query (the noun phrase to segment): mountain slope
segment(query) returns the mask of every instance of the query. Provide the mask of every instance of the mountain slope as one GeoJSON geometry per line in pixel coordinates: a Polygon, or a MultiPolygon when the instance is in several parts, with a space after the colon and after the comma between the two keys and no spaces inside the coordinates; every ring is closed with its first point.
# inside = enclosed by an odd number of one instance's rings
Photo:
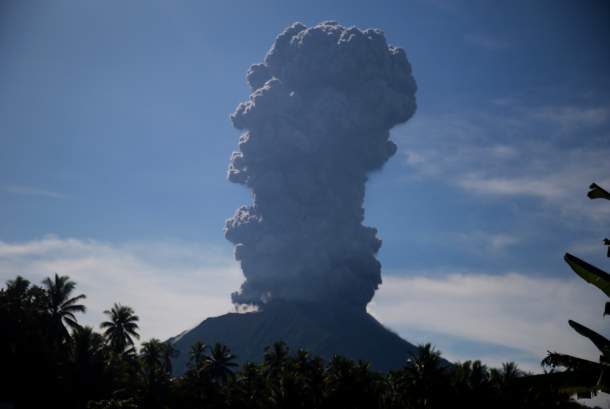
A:
{"type": "Polygon", "coordinates": [[[240,362],[261,362],[265,347],[281,339],[288,344],[292,351],[303,348],[328,360],[333,354],[337,354],[370,362],[375,370],[385,371],[401,367],[415,347],[384,327],[366,311],[342,308],[332,305],[276,301],[265,306],[263,311],[248,313],[231,313],[207,319],[191,330],[169,339],[180,353],[174,362],[174,374],[179,375],[185,372],[191,345],[197,341],[201,341],[209,345],[220,342],[230,347],[240,362]]]}

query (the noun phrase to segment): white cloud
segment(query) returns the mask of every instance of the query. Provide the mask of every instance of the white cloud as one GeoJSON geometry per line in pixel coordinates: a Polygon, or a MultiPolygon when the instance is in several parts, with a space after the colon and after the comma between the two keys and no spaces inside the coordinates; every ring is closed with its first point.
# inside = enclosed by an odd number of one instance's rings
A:
{"type": "MultiPolygon", "coordinates": [[[[369,308],[381,321],[408,340],[410,331],[425,331],[482,343],[491,343],[525,352],[542,360],[548,350],[573,354],[594,360],[598,359],[599,353],[590,342],[573,331],[567,324],[567,319],[573,319],[596,330],[604,329],[606,324],[602,317],[603,305],[606,300],[599,290],[576,277],[569,279],[527,276],[515,273],[497,276],[480,274],[455,273],[438,276],[427,276],[414,271],[408,276],[387,276],[369,308]]],[[[450,359],[478,359],[495,366],[504,361],[520,359],[509,353],[484,357],[478,354],[469,356],[456,349],[442,351],[450,359]]],[[[540,367],[529,362],[519,365],[525,369],[539,371],[540,367]]]]}
{"type": "Polygon", "coordinates": [[[54,273],[70,276],[77,284],[77,291],[88,295],[85,304],[89,311],[78,320],[96,328],[105,317],[102,312],[117,302],[133,307],[140,318],[141,333],[144,339],[152,337],[167,338],[195,325],[206,317],[222,314],[232,310],[229,293],[238,289],[243,277],[237,265],[226,251],[199,243],[172,241],[145,243],[131,243],[116,245],[89,240],[65,239],[50,236],[43,239],[20,243],[0,242],[0,278],[3,282],[20,274],[37,284],[44,278],[54,273]]]}
{"type": "Polygon", "coordinates": [[[525,195],[539,197],[549,200],[558,199],[566,194],[566,187],[551,182],[547,179],[536,180],[529,177],[512,178],[488,177],[481,174],[471,173],[463,176],[457,179],[457,184],[466,189],[478,193],[485,194],[508,195],[506,196],[517,195],[525,195]]]}
{"type": "Polygon", "coordinates": [[[580,256],[584,255],[591,256],[598,256],[606,254],[607,250],[601,239],[597,238],[590,238],[588,239],[584,239],[576,240],[569,244],[567,248],[570,253],[576,254],[580,256]]]}
{"type": "Polygon", "coordinates": [[[610,120],[610,107],[587,107],[565,106],[546,106],[532,111],[530,116],[555,123],[561,127],[565,131],[572,131],[584,127],[592,127],[604,124],[610,120]]]}
{"type": "MultiPolygon", "coordinates": [[[[140,317],[141,332],[144,339],[155,337],[165,339],[193,326],[205,318],[232,311],[229,294],[237,289],[243,280],[242,273],[226,250],[202,244],[175,240],[117,244],[50,236],[39,240],[16,243],[0,242],[0,278],[3,282],[20,274],[38,284],[43,278],[56,272],[70,277],[77,282],[77,291],[87,294],[88,312],[80,318],[80,322],[97,327],[104,318],[102,311],[119,302],[132,306],[140,317]]],[[[548,349],[576,354],[597,359],[595,348],[568,327],[566,319],[574,319],[593,328],[603,328],[602,309],[604,299],[600,291],[576,278],[563,280],[511,274],[498,276],[475,274],[446,274],[436,271],[432,277],[426,272],[409,272],[409,276],[385,275],[383,285],[368,308],[384,323],[408,340],[417,341],[412,331],[428,331],[437,345],[446,345],[442,337],[452,337],[477,342],[493,343],[524,351],[541,359],[548,349]]],[[[458,350],[444,347],[443,352],[449,359],[482,359],[493,366],[508,360],[519,360],[522,354],[514,356],[509,353],[466,356],[458,350]]],[[[495,245],[501,248],[511,244],[514,239],[499,235],[495,245]]],[[[527,362],[520,366],[528,369],[537,369],[527,362]]]]}
{"type": "Polygon", "coordinates": [[[520,243],[523,240],[515,235],[504,233],[493,233],[482,231],[469,231],[471,232],[455,233],[446,233],[446,238],[462,248],[468,252],[486,255],[497,255],[520,243]]]}
{"type": "Polygon", "coordinates": [[[593,204],[586,199],[587,186],[593,182],[610,187],[610,172],[604,167],[610,154],[610,147],[607,142],[610,129],[594,131],[584,130],[586,124],[601,122],[610,113],[610,109],[602,108],[581,109],[560,107],[519,111],[511,108],[501,115],[464,113],[460,114],[420,115],[412,120],[398,138],[410,171],[409,178],[433,179],[456,186],[473,194],[501,198],[522,196],[540,199],[549,209],[554,209],[563,215],[591,217],[596,220],[610,216],[610,207],[593,204]],[[561,116],[565,111],[566,119],[561,116]]]}

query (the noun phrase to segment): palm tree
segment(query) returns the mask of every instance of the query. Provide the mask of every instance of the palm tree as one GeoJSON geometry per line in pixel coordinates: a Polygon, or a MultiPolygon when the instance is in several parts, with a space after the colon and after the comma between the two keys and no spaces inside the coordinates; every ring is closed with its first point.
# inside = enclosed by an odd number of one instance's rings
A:
{"type": "Polygon", "coordinates": [[[141,348],[140,357],[142,373],[142,379],[144,388],[143,393],[143,406],[147,408],[161,408],[166,406],[162,402],[165,402],[168,394],[168,388],[170,381],[170,374],[164,364],[166,344],[154,338],[143,343],[141,348]]]}
{"type": "Polygon", "coordinates": [[[27,292],[30,288],[30,281],[18,275],[15,279],[6,281],[6,289],[0,290],[8,294],[18,294],[20,297],[14,297],[18,300],[22,298],[27,292]]]}
{"type": "Polygon", "coordinates": [[[344,356],[335,355],[330,361],[327,367],[324,375],[326,404],[330,407],[369,408],[377,407],[378,403],[381,399],[380,388],[381,382],[377,375],[372,372],[368,363],[361,361],[356,362],[344,356]]]}
{"type": "Polygon", "coordinates": [[[153,338],[146,342],[142,343],[141,353],[141,357],[147,368],[153,369],[162,368],[163,352],[163,345],[161,341],[155,338],[153,338]]]}
{"type": "Polygon", "coordinates": [[[140,356],[144,365],[144,370],[148,372],[158,372],[169,379],[172,369],[171,359],[177,355],[177,351],[170,342],[163,342],[155,338],[148,340],[148,342],[143,342],[140,356]]]}
{"type": "Polygon", "coordinates": [[[233,388],[234,392],[234,398],[236,402],[236,407],[257,408],[269,408],[268,399],[269,401],[269,386],[258,365],[248,361],[240,370],[233,388]]]}
{"type": "Polygon", "coordinates": [[[27,311],[30,314],[36,315],[47,311],[47,295],[45,290],[40,287],[31,285],[30,281],[18,275],[14,280],[7,280],[5,289],[0,289],[0,294],[3,300],[2,308],[5,308],[5,312],[9,313],[18,322],[23,319],[22,315],[27,311]]]}
{"type": "Polygon", "coordinates": [[[227,346],[219,343],[216,343],[207,357],[205,365],[210,376],[213,381],[223,384],[225,384],[228,379],[233,376],[233,372],[232,368],[236,367],[237,365],[234,361],[236,357],[231,352],[227,346]]]}
{"type": "Polygon", "coordinates": [[[45,288],[47,297],[47,309],[51,317],[51,321],[53,328],[60,340],[69,339],[70,335],[66,325],[72,329],[79,328],[75,315],[76,312],[84,313],[86,310],[86,306],[77,303],[87,297],[83,294],[71,297],[72,293],[75,289],[76,283],[70,280],[68,276],[59,276],[55,274],[54,278],[45,278],[42,283],[45,288]]]}
{"type": "Polygon", "coordinates": [[[75,385],[74,392],[75,399],[80,403],[79,407],[84,407],[87,401],[93,398],[99,398],[103,396],[104,387],[107,387],[105,380],[106,361],[107,353],[102,335],[95,332],[91,327],[85,326],[74,330],[72,335],[71,352],[70,360],[72,367],[72,381],[75,385]]]}
{"type": "Polygon", "coordinates": [[[514,362],[502,363],[502,369],[497,369],[495,368],[490,371],[490,380],[493,388],[495,388],[496,396],[500,402],[504,403],[505,407],[522,407],[523,399],[529,398],[523,389],[528,387],[526,380],[520,382],[520,378],[523,379],[524,374],[514,362]]]}
{"type": "MultiPolygon", "coordinates": [[[[131,307],[115,303],[110,310],[105,310],[104,313],[109,316],[110,320],[102,322],[100,326],[104,331],[104,335],[113,352],[119,355],[124,353],[128,347],[132,347],[135,344],[133,338],[139,339],[138,328],[137,322],[139,318],[131,307]]],[[[134,352],[133,348],[131,348],[126,352],[134,352]]]]}
{"type": "Polygon", "coordinates": [[[428,408],[435,407],[446,394],[444,390],[446,384],[447,372],[447,366],[441,357],[441,353],[437,350],[429,343],[417,346],[416,350],[407,361],[407,365],[401,370],[402,380],[404,391],[408,394],[407,399],[418,408],[428,408]]]}
{"type": "Polygon", "coordinates": [[[153,338],[147,342],[143,342],[141,350],[140,357],[142,365],[141,366],[143,373],[143,378],[146,387],[145,394],[148,407],[156,407],[161,398],[162,393],[166,386],[169,382],[170,374],[165,365],[165,344],[157,339],[153,338]]]}
{"type": "Polygon", "coordinates": [[[284,341],[279,341],[265,348],[263,360],[263,366],[267,376],[274,378],[279,376],[288,362],[289,352],[289,347],[284,341]]]}
{"type": "Polygon", "coordinates": [[[164,341],[163,344],[163,352],[162,361],[164,369],[171,377],[172,371],[172,359],[176,358],[179,354],[179,352],[170,341],[164,341]]]}
{"type": "Polygon", "coordinates": [[[206,351],[208,350],[208,346],[200,341],[196,341],[191,347],[189,357],[189,361],[187,365],[190,369],[197,370],[201,368],[206,359],[206,351]]]}
{"type": "Polygon", "coordinates": [[[73,331],[72,360],[79,365],[89,365],[95,362],[103,362],[105,358],[104,357],[105,349],[103,337],[88,326],[81,326],[73,331]]]}

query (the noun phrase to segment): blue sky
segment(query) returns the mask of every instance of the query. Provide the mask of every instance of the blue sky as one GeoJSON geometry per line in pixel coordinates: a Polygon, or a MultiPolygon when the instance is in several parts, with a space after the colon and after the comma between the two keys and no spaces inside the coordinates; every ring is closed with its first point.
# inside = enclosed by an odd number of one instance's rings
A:
{"type": "Polygon", "coordinates": [[[115,301],[134,304],[141,317],[144,336],[168,337],[207,316],[230,310],[229,293],[237,288],[242,279],[222,232],[224,222],[240,204],[250,203],[250,192],[225,180],[229,156],[237,145],[238,131],[232,129],[228,115],[249,95],[244,76],[250,64],[260,62],[277,34],[295,20],[311,25],[324,20],[383,29],[389,42],[406,49],[418,87],[418,110],[413,119],[391,133],[400,150],[381,173],[373,175],[367,187],[366,224],[378,227],[383,243],[380,255],[385,283],[369,307],[375,315],[410,341],[433,341],[451,359],[485,358],[491,365],[512,358],[526,368],[535,368],[547,349],[562,349],[596,358],[595,349],[568,328],[566,320],[573,317],[603,332],[601,294],[572,276],[561,256],[569,250],[603,267],[607,265],[600,242],[608,233],[610,205],[586,199],[586,188],[593,180],[610,188],[610,9],[603,1],[524,1],[506,2],[423,0],[370,2],[359,1],[95,2],[60,1],[39,3],[4,1],[0,11],[0,280],[21,273],[37,281],[53,271],[71,275],[89,296],[91,324],[99,321],[101,311],[115,301]]]}

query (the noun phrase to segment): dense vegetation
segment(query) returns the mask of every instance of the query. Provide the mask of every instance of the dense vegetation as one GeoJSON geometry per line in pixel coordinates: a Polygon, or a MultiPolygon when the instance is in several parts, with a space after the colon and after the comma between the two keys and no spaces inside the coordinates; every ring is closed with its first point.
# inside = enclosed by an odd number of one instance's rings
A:
{"type": "Polygon", "coordinates": [[[104,409],[117,408],[364,408],[446,408],[450,407],[491,408],[566,408],[581,407],[567,395],[544,383],[530,384],[527,377],[511,362],[498,369],[489,369],[478,361],[448,365],[431,345],[422,345],[400,370],[387,373],[376,373],[365,363],[337,356],[326,363],[302,350],[291,353],[285,344],[279,342],[266,348],[263,362],[246,364],[237,369],[235,357],[225,345],[195,344],[189,352],[189,370],[181,377],[172,377],[172,358],[177,353],[170,344],[154,339],[143,342],[138,349],[134,341],[138,338],[138,318],[130,307],[115,304],[106,312],[107,320],[100,324],[101,333],[78,324],[77,313],[85,313],[84,295],[75,295],[76,284],[65,276],[54,275],[38,286],[21,277],[8,281],[0,291],[0,363],[0,407],[29,408],[43,407],[104,409]]]}

